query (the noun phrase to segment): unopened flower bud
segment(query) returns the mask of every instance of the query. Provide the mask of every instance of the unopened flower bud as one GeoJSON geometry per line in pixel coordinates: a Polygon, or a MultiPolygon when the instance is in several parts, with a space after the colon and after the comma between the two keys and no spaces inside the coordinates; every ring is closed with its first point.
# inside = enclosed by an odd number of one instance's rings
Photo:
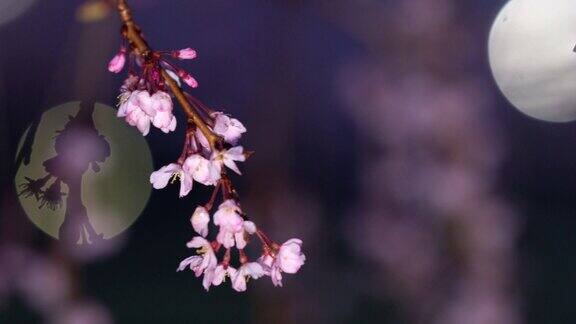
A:
{"type": "Polygon", "coordinates": [[[125,64],[126,60],[125,52],[126,52],[125,48],[123,46],[118,53],[112,58],[108,65],[108,70],[111,72],[115,73],[119,73],[123,68],[125,64]]]}
{"type": "Polygon", "coordinates": [[[183,81],[189,86],[192,88],[194,88],[198,87],[198,82],[189,74],[182,70],[181,69],[178,73],[178,75],[181,79],[183,81]]]}
{"type": "Polygon", "coordinates": [[[197,57],[197,52],[193,49],[188,47],[188,48],[183,49],[176,51],[175,51],[171,54],[176,58],[184,60],[185,59],[193,59],[197,57]]]}

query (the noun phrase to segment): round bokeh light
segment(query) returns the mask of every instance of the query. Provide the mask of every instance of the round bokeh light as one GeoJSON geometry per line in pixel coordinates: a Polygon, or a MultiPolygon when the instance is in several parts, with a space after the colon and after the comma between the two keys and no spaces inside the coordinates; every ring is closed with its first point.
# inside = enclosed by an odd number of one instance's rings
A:
{"type": "Polygon", "coordinates": [[[17,18],[29,9],[35,2],[35,0],[0,0],[0,25],[2,25],[10,22],[17,18]]]}
{"type": "Polygon", "coordinates": [[[565,122],[576,120],[576,54],[574,50],[576,46],[576,0],[511,0],[503,8],[494,21],[489,38],[489,60],[493,75],[501,91],[511,104],[524,114],[540,120],[555,122],[565,122]]]}
{"type": "Polygon", "coordinates": [[[15,183],[21,204],[32,223],[50,236],[81,244],[109,239],[123,232],[133,224],[142,212],[151,194],[151,187],[148,180],[153,167],[151,154],[146,141],[136,130],[117,117],[114,109],[106,105],[75,102],[71,102],[52,108],[44,113],[38,123],[28,129],[21,140],[17,156],[29,155],[29,163],[21,163],[15,178],[15,183]]]}

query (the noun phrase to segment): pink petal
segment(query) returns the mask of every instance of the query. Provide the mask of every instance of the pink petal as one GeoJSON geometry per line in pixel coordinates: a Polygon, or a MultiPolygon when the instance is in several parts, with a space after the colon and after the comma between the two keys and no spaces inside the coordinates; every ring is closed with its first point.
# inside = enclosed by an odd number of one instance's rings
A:
{"type": "Polygon", "coordinates": [[[227,272],[222,265],[220,265],[216,267],[214,271],[214,275],[212,283],[215,286],[217,286],[221,284],[224,280],[227,272]]]}
{"type": "Polygon", "coordinates": [[[242,174],[241,172],[234,161],[231,159],[224,158],[223,161],[224,164],[229,168],[235,172],[240,175],[242,174]]]}
{"type": "Polygon", "coordinates": [[[253,234],[255,233],[257,229],[255,223],[251,221],[244,221],[243,226],[244,226],[244,230],[249,234],[253,234]]]}
{"type": "Polygon", "coordinates": [[[192,189],[193,185],[193,181],[192,177],[187,174],[184,171],[181,175],[180,179],[181,183],[179,195],[180,197],[181,198],[187,195],[192,189]]]}
{"type": "Polygon", "coordinates": [[[209,215],[205,208],[200,206],[198,207],[197,207],[192,216],[190,220],[192,226],[197,233],[204,237],[206,237],[208,233],[208,226],[210,219],[209,215]]]}
{"type": "Polygon", "coordinates": [[[246,279],[242,272],[243,271],[238,271],[236,275],[233,277],[232,281],[232,285],[233,289],[239,292],[243,292],[246,291],[247,287],[246,283],[246,279]]]}
{"type": "Polygon", "coordinates": [[[172,115],[172,119],[168,127],[169,132],[170,131],[174,131],[176,129],[177,123],[177,119],[173,116],[172,115]]]}
{"type": "Polygon", "coordinates": [[[196,236],[185,245],[189,248],[200,248],[204,246],[210,246],[210,244],[207,240],[202,237],[198,236],[196,236]]]}
{"type": "Polygon", "coordinates": [[[141,133],[145,136],[149,133],[150,127],[150,119],[146,116],[141,116],[138,120],[136,126],[141,133]]]}
{"type": "Polygon", "coordinates": [[[272,281],[274,286],[277,286],[282,287],[282,276],[279,268],[273,268],[270,275],[272,281]]]}
{"type": "Polygon", "coordinates": [[[204,135],[200,129],[197,129],[195,133],[196,137],[196,138],[201,146],[206,150],[211,150],[210,145],[207,139],[204,135]]]}
{"type": "Polygon", "coordinates": [[[173,109],[173,105],[171,97],[165,92],[163,91],[158,91],[155,93],[150,97],[152,104],[153,109],[158,112],[171,112],[173,109]]]}
{"type": "Polygon", "coordinates": [[[224,230],[221,227],[220,230],[216,238],[218,242],[222,244],[225,248],[230,248],[234,246],[235,242],[234,236],[231,232],[224,230]]]}
{"type": "Polygon", "coordinates": [[[161,168],[150,175],[150,181],[155,189],[160,189],[165,188],[173,174],[181,170],[180,164],[173,163],[168,165],[161,168]]]}
{"type": "Polygon", "coordinates": [[[203,286],[207,292],[208,291],[209,291],[210,286],[212,283],[214,276],[214,269],[209,268],[204,271],[203,286]]]}
{"type": "Polygon", "coordinates": [[[236,161],[240,161],[241,162],[245,161],[245,156],[243,153],[243,147],[241,146],[236,146],[226,151],[227,156],[236,161]]]}
{"type": "Polygon", "coordinates": [[[239,249],[243,249],[246,247],[247,243],[244,236],[244,231],[233,234],[235,237],[236,247],[239,249]]]}
{"type": "Polygon", "coordinates": [[[136,95],[134,99],[135,100],[134,104],[135,104],[147,114],[148,116],[153,117],[156,113],[156,111],[153,106],[153,100],[148,91],[144,90],[145,91],[140,91],[136,92],[135,90],[136,95]]]}
{"type": "Polygon", "coordinates": [[[191,256],[180,262],[179,266],[177,269],[177,271],[181,271],[185,270],[189,265],[191,269],[196,266],[202,261],[200,256],[191,256]]]}
{"type": "Polygon", "coordinates": [[[246,272],[251,278],[256,279],[257,279],[265,275],[265,272],[263,268],[259,263],[255,262],[249,262],[244,265],[246,272]]]}

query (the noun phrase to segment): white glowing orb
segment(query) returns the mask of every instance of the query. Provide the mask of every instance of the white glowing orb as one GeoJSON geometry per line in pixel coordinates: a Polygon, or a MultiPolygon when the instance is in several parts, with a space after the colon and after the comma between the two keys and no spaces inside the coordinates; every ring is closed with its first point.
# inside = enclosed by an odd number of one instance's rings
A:
{"type": "Polygon", "coordinates": [[[576,55],[574,51],[576,44],[576,0],[511,0],[503,8],[494,21],[489,38],[489,60],[493,75],[500,89],[509,102],[526,115],[542,120],[554,122],[565,122],[576,120],[576,55]]]}
{"type": "Polygon", "coordinates": [[[137,220],[144,208],[151,193],[151,186],[148,180],[153,168],[152,157],[147,142],[136,129],[126,124],[124,120],[116,117],[116,110],[106,105],[100,104],[94,105],[94,110],[90,115],[97,133],[74,131],[71,139],[66,140],[58,151],[56,141],[71,120],[80,114],[81,106],[80,102],[70,102],[52,108],[44,112],[27,148],[26,141],[31,129],[27,130],[20,142],[18,153],[30,150],[30,163],[21,163],[15,177],[15,185],[22,208],[34,225],[54,238],[59,238],[63,227],[69,224],[74,238],[78,237],[78,244],[93,243],[99,234],[105,240],[112,238],[126,230],[137,220]],[[62,179],[61,188],[61,205],[52,209],[45,205],[34,195],[23,194],[23,184],[27,183],[27,179],[39,179],[47,176],[52,176],[40,191],[47,192],[57,178],[62,179]],[[107,143],[110,150],[106,156],[96,153],[98,160],[85,158],[96,152],[100,152],[98,144],[107,143]],[[79,175],[75,178],[79,185],[73,194],[71,190],[69,177],[71,173],[79,175]],[[59,170],[57,175],[53,170],[59,170]]]}
{"type": "Polygon", "coordinates": [[[2,25],[10,22],[17,18],[25,12],[34,4],[35,0],[0,0],[0,25],[2,25]]]}

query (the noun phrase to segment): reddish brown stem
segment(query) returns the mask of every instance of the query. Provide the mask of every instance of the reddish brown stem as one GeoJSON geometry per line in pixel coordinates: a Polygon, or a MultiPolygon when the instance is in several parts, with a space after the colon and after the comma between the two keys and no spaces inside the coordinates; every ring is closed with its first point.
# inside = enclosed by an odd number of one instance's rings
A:
{"type": "MultiPolygon", "coordinates": [[[[197,109],[194,104],[187,100],[185,95],[172,77],[168,74],[164,68],[160,67],[161,74],[166,84],[181,105],[189,120],[196,125],[208,140],[212,149],[219,149],[221,145],[221,138],[210,130],[199,114],[197,109]]],[[[118,0],[118,4],[117,8],[123,25],[123,35],[128,41],[131,47],[134,51],[145,59],[153,56],[153,52],[142,36],[141,30],[138,25],[134,22],[130,8],[125,0],[118,0]]]]}
{"type": "Polygon", "coordinates": [[[218,181],[211,195],[211,197],[207,204],[205,205],[205,209],[209,212],[212,208],[216,198],[221,185],[221,181],[218,181]]]}
{"type": "Polygon", "coordinates": [[[228,248],[225,253],[225,254],[223,258],[222,264],[226,267],[230,264],[231,254],[231,250],[228,248]]]}
{"type": "Polygon", "coordinates": [[[278,248],[278,244],[277,244],[268,238],[266,234],[259,229],[257,229],[256,234],[264,246],[269,250],[274,252],[275,254],[278,248]]]}
{"type": "Polygon", "coordinates": [[[238,250],[239,254],[239,262],[242,264],[244,264],[248,262],[248,258],[243,249],[240,249],[238,250]]]}
{"type": "Polygon", "coordinates": [[[187,157],[189,153],[189,149],[191,144],[193,133],[193,132],[188,124],[187,123],[187,128],[185,136],[184,146],[181,154],[178,160],[178,164],[182,165],[187,157]]]}

